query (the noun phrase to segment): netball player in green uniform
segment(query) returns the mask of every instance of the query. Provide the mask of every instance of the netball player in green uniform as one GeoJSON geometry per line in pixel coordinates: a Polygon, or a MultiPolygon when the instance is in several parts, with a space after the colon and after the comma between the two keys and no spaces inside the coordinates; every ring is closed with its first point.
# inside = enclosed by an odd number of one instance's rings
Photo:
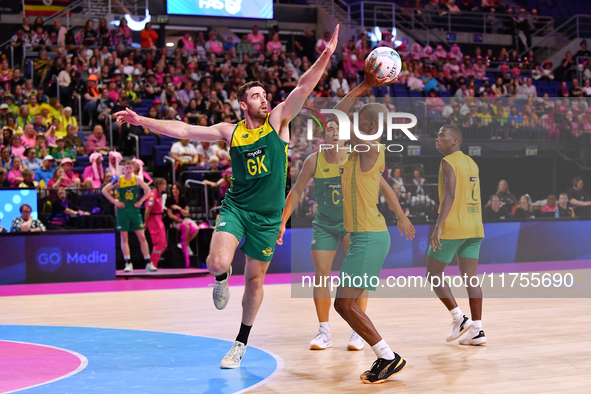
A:
{"type": "Polygon", "coordinates": [[[249,333],[263,298],[263,281],[274,252],[275,244],[281,222],[281,213],[285,203],[285,186],[287,175],[287,153],[289,138],[289,123],[299,112],[324,72],[337,45],[339,26],[337,25],[330,42],[316,61],[300,79],[297,86],[283,103],[278,104],[270,113],[262,83],[254,81],[242,85],[237,92],[238,102],[246,117],[239,124],[221,123],[209,127],[189,125],[181,122],[152,119],[140,116],[128,109],[115,114],[118,124],[129,122],[172,137],[205,141],[225,140],[229,144],[232,163],[233,179],[231,187],[223,201],[219,219],[211,241],[210,253],[207,259],[208,269],[216,278],[213,294],[214,304],[218,309],[224,309],[229,299],[228,279],[231,273],[231,265],[235,251],[244,236],[245,240],[241,249],[246,254],[245,277],[245,288],[242,304],[242,323],[235,342],[220,364],[220,368],[238,368],[245,352],[249,333]]]}
{"type": "MultiPolygon", "coordinates": [[[[332,265],[340,240],[347,251],[350,239],[343,226],[343,207],[341,189],[341,176],[339,172],[339,165],[343,165],[347,161],[348,151],[343,140],[338,140],[338,124],[332,120],[327,123],[327,129],[324,136],[326,145],[307,157],[294,185],[287,197],[277,244],[282,245],[286,224],[306,187],[312,178],[314,179],[314,201],[318,204],[316,213],[313,223],[313,235],[311,245],[313,262],[315,270],[315,283],[323,283],[321,279],[330,276],[332,265]]],[[[328,321],[331,302],[329,289],[324,286],[318,287],[314,286],[313,293],[317,316],[320,324],[319,332],[310,343],[310,350],[323,350],[332,346],[332,339],[328,321]]],[[[353,330],[347,349],[352,350],[363,350],[365,341],[353,330]]],[[[367,298],[359,298],[357,301],[360,308],[365,312],[367,305],[367,298]]]]}
{"type": "Polygon", "coordinates": [[[120,177],[113,177],[112,181],[102,189],[102,194],[111,202],[116,206],[117,230],[121,232],[121,247],[125,262],[125,272],[130,272],[134,269],[130,259],[130,251],[128,241],[128,231],[134,231],[137,235],[145,262],[147,271],[157,271],[157,268],[150,262],[150,255],[149,246],[145,237],[145,230],[140,211],[142,204],[149,198],[150,192],[150,188],[146,185],[142,179],[134,177],[134,163],[129,159],[125,164],[124,170],[125,174],[120,177]],[[119,199],[115,201],[110,192],[113,188],[118,188],[119,199]],[[139,199],[139,186],[143,189],[144,193],[141,199],[139,199]]]}

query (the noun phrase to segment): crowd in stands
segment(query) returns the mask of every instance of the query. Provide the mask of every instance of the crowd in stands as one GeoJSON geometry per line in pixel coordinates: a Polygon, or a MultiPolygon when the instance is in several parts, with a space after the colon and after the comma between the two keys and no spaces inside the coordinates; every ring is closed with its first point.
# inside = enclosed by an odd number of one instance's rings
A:
{"type": "MultiPolygon", "coordinates": [[[[154,136],[159,144],[165,142],[163,137],[146,128],[116,123],[111,115],[126,108],[135,109],[140,115],[207,126],[223,122],[237,123],[243,116],[236,95],[239,86],[250,79],[264,82],[269,111],[284,100],[330,40],[328,31],[318,40],[310,28],[295,39],[295,51],[289,52],[279,40],[279,30],[276,26],[265,36],[256,25],[236,43],[231,36],[220,40],[215,31],[185,32],[175,48],[157,47],[161,39],[148,22],[141,34],[141,43],[135,43],[124,18],[114,30],[101,18],[96,27],[90,19],[80,31],[66,29],[57,19],[50,28],[38,17],[33,24],[25,17],[12,39],[16,67],[11,70],[7,57],[0,63],[0,165],[7,173],[1,185],[56,189],[98,188],[122,173],[119,164],[123,156],[140,156],[127,136],[154,136]],[[40,51],[33,64],[33,75],[26,75],[20,67],[25,47],[40,51]],[[92,134],[86,137],[80,131],[81,126],[92,126],[92,134]]],[[[584,41],[575,57],[569,55],[555,72],[548,62],[540,64],[532,52],[520,59],[516,49],[483,52],[479,47],[468,55],[455,43],[448,52],[441,46],[395,45],[391,32],[385,30],[378,45],[395,48],[404,62],[398,82],[383,90],[366,92],[369,100],[381,95],[392,110],[421,110],[418,105],[403,103],[411,97],[422,98],[427,115],[459,126],[485,128],[490,139],[512,138],[514,129],[532,129],[556,139],[566,131],[577,136],[591,132],[591,111],[585,97],[591,95],[591,65],[585,64],[584,85],[578,86],[575,60],[590,54],[584,41]]],[[[169,145],[177,176],[190,169],[213,170],[203,179],[211,189],[211,200],[218,204],[231,182],[230,156],[227,144],[182,140],[169,145]]],[[[339,56],[334,56],[311,96],[337,101],[359,82],[366,57],[375,45],[364,32],[343,44],[339,56]]],[[[410,210],[414,206],[429,207],[429,214],[433,211],[435,194],[423,192],[420,183],[415,191],[406,191],[403,182],[399,190],[410,210]]],[[[294,131],[290,145],[292,157],[291,177],[296,174],[302,159],[316,148],[294,131]]],[[[136,174],[150,184],[151,179],[141,160],[137,159],[136,174]]],[[[521,23],[535,23],[534,11],[514,16],[521,23]]],[[[445,12],[441,2],[431,1],[424,9],[433,6],[436,12],[445,12]]],[[[502,9],[495,1],[489,1],[491,14],[502,9]]],[[[470,1],[460,1],[459,10],[470,8],[470,1]]],[[[410,183],[422,180],[420,172],[410,183]]],[[[502,32],[507,26],[498,26],[493,30],[502,32]]],[[[445,7],[456,6],[450,0],[445,7]]]]}

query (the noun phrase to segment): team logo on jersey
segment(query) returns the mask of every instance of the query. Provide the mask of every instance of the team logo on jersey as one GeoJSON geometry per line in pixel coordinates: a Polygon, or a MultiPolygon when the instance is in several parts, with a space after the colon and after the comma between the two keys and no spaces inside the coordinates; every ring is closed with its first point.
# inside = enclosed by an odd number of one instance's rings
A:
{"type": "Polygon", "coordinates": [[[263,255],[267,257],[268,257],[272,256],[273,252],[272,248],[269,247],[263,250],[262,251],[263,255]]]}
{"type": "Polygon", "coordinates": [[[324,172],[328,172],[331,170],[328,168],[323,169],[324,172]]]}
{"type": "Polygon", "coordinates": [[[226,222],[223,222],[219,223],[217,227],[222,227],[226,225],[226,222]]]}
{"type": "Polygon", "coordinates": [[[316,244],[316,240],[314,238],[311,243],[311,244],[315,245],[313,244],[316,244]]]}
{"type": "Polygon", "coordinates": [[[248,138],[249,136],[249,134],[244,134],[243,133],[242,138],[248,138]]]}

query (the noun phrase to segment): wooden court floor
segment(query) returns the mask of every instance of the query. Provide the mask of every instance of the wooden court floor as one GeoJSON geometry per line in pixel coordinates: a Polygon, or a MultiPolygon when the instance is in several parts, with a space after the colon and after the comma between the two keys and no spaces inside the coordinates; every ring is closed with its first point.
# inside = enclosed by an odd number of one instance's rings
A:
{"type": "MultiPolygon", "coordinates": [[[[285,368],[279,376],[265,385],[254,389],[253,393],[377,393],[388,391],[406,393],[589,393],[591,384],[591,299],[484,299],[483,327],[488,338],[487,347],[469,347],[444,342],[450,328],[449,315],[437,299],[370,299],[368,312],[377,328],[393,349],[408,361],[408,367],[401,373],[382,385],[363,385],[358,377],[376,358],[368,346],[363,352],[352,352],[345,350],[351,331],[335,312],[331,314],[334,348],[323,351],[310,351],[307,346],[318,330],[312,299],[291,299],[289,285],[271,285],[265,287],[265,299],[251,333],[249,344],[274,352],[284,360],[285,368]]],[[[231,301],[225,311],[217,311],[212,304],[210,288],[116,292],[11,297],[0,297],[0,324],[83,326],[147,330],[207,336],[233,341],[239,327],[242,287],[231,287],[231,301]]],[[[467,299],[459,299],[463,312],[468,310],[467,299]]]]}

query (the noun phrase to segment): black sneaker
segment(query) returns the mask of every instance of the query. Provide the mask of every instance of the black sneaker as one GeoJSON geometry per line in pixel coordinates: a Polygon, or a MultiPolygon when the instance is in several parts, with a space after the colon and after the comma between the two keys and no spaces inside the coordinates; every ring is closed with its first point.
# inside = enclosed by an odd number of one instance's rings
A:
{"type": "Polygon", "coordinates": [[[362,379],[363,383],[368,384],[379,384],[384,382],[391,376],[403,370],[406,366],[407,362],[398,355],[399,354],[394,353],[395,357],[393,360],[389,360],[381,358],[378,358],[373,364],[371,369],[367,375],[362,379]]]}

